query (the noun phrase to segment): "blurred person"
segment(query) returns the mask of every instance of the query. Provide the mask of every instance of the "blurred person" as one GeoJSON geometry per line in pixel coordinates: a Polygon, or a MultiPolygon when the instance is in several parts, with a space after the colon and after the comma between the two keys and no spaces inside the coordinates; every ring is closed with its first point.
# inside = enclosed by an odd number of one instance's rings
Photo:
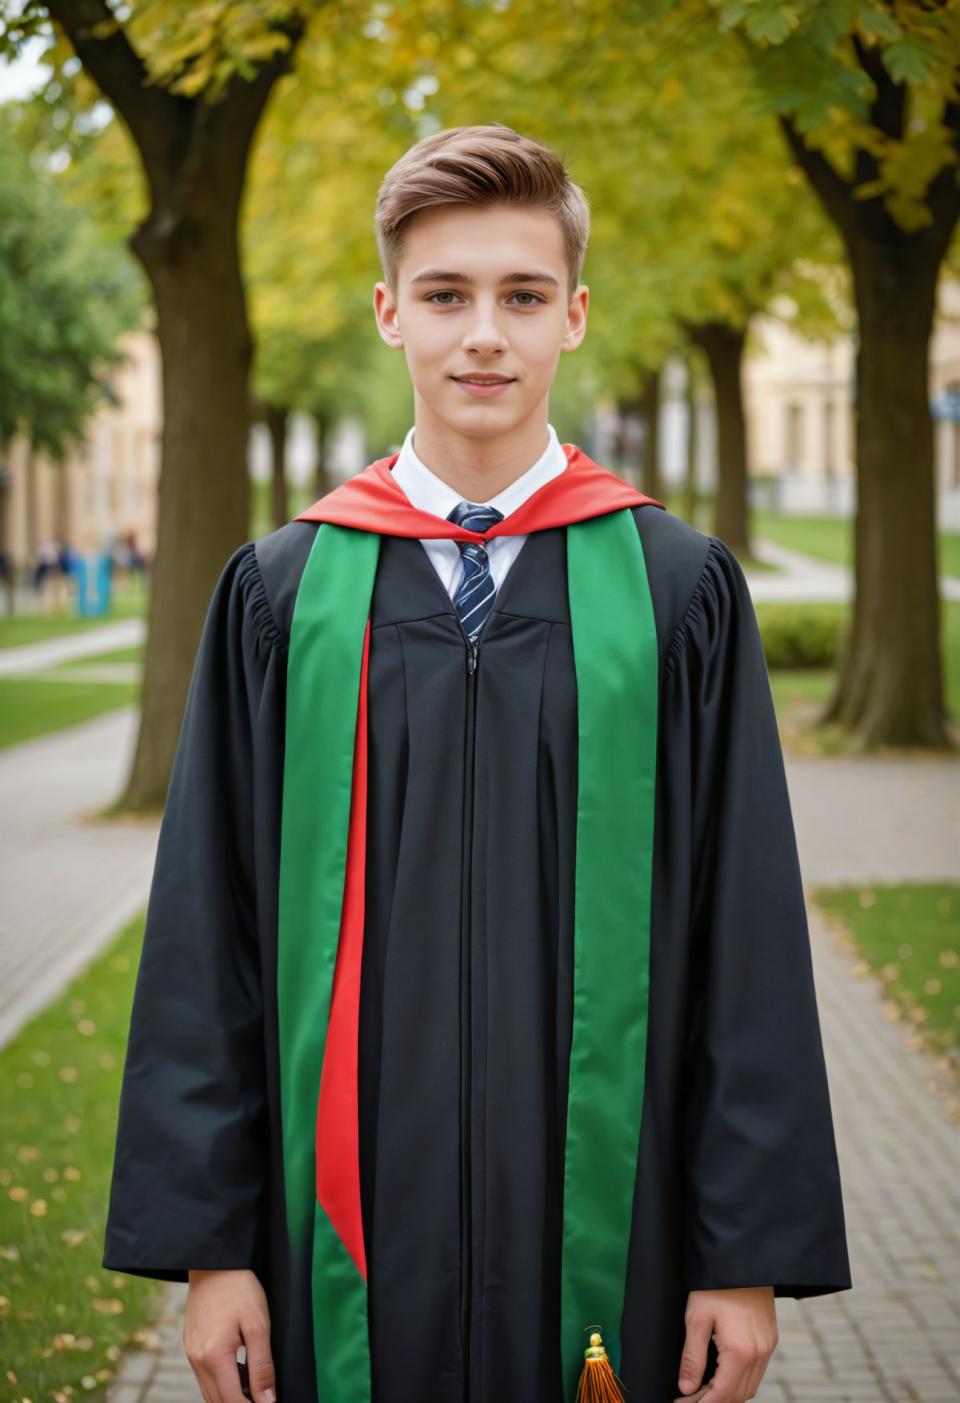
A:
{"type": "Polygon", "coordinates": [[[851,1286],[839,1175],[797,852],[774,708],[751,595],[736,556],[555,434],[548,399],[561,353],[573,353],[585,336],[590,289],[580,281],[590,223],[586,198],[552,150],[497,123],[437,132],[411,148],[383,178],[375,225],[384,274],[372,296],[379,335],[407,358],[416,414],[402,444],[265,537],[241,545],[224,565],[206,615],[164,813],[131,1021],[103,1262],[111,1270],[189,1283],[183,1342],[207,1403],[273,1403],[572,1403],[581,1379],[650,1403],[681,1397],[733,1403],[753,1398],[778,1339],[774,1299],[843,1291],[851,1286]]]}

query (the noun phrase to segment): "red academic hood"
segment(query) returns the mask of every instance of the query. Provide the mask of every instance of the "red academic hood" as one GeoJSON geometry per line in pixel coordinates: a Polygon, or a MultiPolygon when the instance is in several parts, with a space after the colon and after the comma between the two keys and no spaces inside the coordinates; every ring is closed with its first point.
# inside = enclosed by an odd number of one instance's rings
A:
{"type": "Polygon", "coordinates": [[[477,533],[413,506],[391,472],[399,453],[373,461],[359,473],[330,491],[292,519],[336,523],[385,535],[481,541],[500,535],[516,535],[568,524],[630,506],[652,504],[665,509],[663,503],[640,492],[608,469],[603,468],[574,444],[563,443],[562,448],[567,458],[567,468],[537,489],[516,510],[485,533],[477,533]]]}

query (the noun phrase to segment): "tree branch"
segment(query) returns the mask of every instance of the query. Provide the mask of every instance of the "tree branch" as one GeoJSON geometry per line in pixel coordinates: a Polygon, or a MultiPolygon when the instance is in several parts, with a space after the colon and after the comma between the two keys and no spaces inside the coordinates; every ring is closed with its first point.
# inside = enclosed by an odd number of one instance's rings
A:
{"type": "Polygon", "coordinates": [[[50,14],[65,32],[85,70],[93,79],[127,125],[138,147],[146,158],[151,147],[157,147],[157,136],[171,121],[171,104],[184,102],[161,88],[147,85],[149,75],[145,64],[133,48],[121,24],[105,0],[46,0],[50,14]],[[93,32],[98,25],[111,26],[109,31],[98,37],[93,32]]]}
{"type": "Polygon", "coordinates": [[[790,116],[781,114],[778,120],[794,158],[804,171],[828,214],[846,238],[851,238],[855,232],[855,221],[854,202],[850,183],[838,173],[826,156],[819,150],[807,146],[790,116]]]}
{"type": "Polygon", "coordinates": [[[66,33],[84,67],[128,127],[142,157],[155,209],[182,210],[206,181],[208,156],[214,151],[220,172],[229,178],[221,188],[240,188],[252,138],[274,82],[292,66],[293,50],[305,29],[305,18],[297,14],[278,27],[291,41],[288,49],[279,51],[248,80],[235,72],[221,100],[210,102],[202,95],[191,99],[149,82],[149,71],[105,0],[48,0],[49,12],[66,33]],[[92,31],[100,24],[110,28],[98,37],[92,31]],[[228,128],[230,140],[222,140],[228,128]]]}
{"type": "MultiPolygon", "coordinates": [[[[927,194],[927,201],[940,236],[941,258],[945,256],[960,214],[960,181],[958,177],[958,165],[956,161],[942,168],[930,183],[927,194]]],[[[960,102],[953,101],[946,104],[943,115],[943,124],[951,134],[954,154],[960,158],[960,102]]]]}

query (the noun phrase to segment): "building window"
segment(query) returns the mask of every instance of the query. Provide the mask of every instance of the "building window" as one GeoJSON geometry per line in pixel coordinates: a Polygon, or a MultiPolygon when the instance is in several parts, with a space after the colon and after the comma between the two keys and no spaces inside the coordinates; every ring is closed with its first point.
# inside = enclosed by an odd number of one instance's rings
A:
{"type": "Polygon", "coordinates": [[[799,471],[802,466],[803,458],[803,408],[801,404],[791,402],[786,405],[785,452],[785,466],[788,471],[799,471]]]}

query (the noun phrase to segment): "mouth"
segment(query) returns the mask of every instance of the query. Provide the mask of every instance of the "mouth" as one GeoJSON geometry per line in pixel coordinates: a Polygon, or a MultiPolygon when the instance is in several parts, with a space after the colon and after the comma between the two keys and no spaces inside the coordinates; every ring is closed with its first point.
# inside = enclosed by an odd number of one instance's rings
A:
{"type": "Polygon", "coordinates": [[[452,377],[462,383],[472,383],[484,385],[489,384],[494,384],[511,383],[514,378],[492,373],[475,373],[462,376],[452,377]]]}
{"type": "Polygon", "coordinates": [[[515,382],[513,378],[495,374],[478,374],[450,377],[458,384],[462,386],[465,392],[474,396],[488,397],[503,392],[508,386],[515,382]]]}

